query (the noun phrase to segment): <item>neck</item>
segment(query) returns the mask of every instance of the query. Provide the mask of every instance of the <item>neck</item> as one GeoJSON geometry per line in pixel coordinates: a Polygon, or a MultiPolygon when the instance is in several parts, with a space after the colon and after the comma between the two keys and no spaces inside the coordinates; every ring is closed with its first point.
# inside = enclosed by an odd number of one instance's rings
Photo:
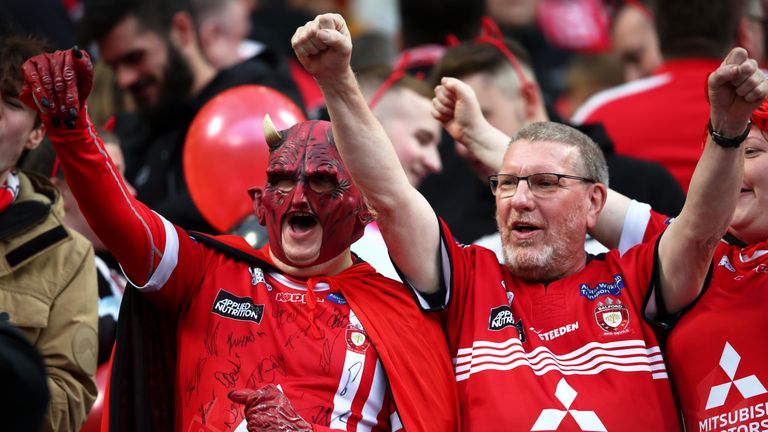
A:
{"type": "Polygon", "coordinates": [[[216,75],[217,72],[215,68],[206,61],[200,58],[194,57],[190,61],[192,69],[195,71],[191,93],[192,98],[196,97],[213,79],[216,75]]]}
{"type": "Polygon", "coordinates": [[[282,261],[275,256],[270,246],[269,251],[270,257],[277,268],[281,271],[291,276],[303,278],[317,276],[333,276],[349,268],[352,264],[352,258],[349,247],[341,253],[335,257],[325,262],[309,266],[305,266],[301,267],[288,263],[282,261]]]}
{"type": "Polygon", "coordinates": [[[9,169],[6,170],[1,172],[0,173],[0,186],[5,184],[8,178],[9,174],[11,170],[9,169]]]}

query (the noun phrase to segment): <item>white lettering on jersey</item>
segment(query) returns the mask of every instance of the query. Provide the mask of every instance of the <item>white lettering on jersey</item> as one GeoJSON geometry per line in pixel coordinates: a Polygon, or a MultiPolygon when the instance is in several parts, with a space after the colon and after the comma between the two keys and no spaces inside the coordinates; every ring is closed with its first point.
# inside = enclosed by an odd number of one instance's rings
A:
{"type": "Polygon", "coordinates": [[[537,331],[532,328],[530,328],[533,332],[537,334],[541,340],[545,341],[549,341],[557,338],[571,332],[578,330],[579,326],[578,320],[574,323],[565,325],[549,331],[537,331]]]}
{"type": "Polygon", "coordinates": [[[744,399],[766,393],[766,389],[754,374],[734,380],[741,357],[730,344],[726,342],[719,364],[720,368],[725,372],[729,379],[729,382],[712,387],[705,407],[706,410],[717,407],[722,406],[725,402],[732,385],[735,386],[744,399]]]}
{"type": "Polygon", "coordinates": [[[570,408],[578,393],[568,384],[564,378],[561,378],[556,388],[555,395],[565,408],[565,410],[553,409],[543,409],[530,431],[554,431],[558,429],[560,424],[566,415],[570,414],[574,419],[582,431],[608,431],[594,411],[571,410],[570,408]]]}
{"type": "Polygon", "coordinates": [[[732,411],[713,416],[699,421],[699,432],[730,431],[761,431],[768,430],[768,402],[761,402],[757,404],[732,410],[732,411]]]}

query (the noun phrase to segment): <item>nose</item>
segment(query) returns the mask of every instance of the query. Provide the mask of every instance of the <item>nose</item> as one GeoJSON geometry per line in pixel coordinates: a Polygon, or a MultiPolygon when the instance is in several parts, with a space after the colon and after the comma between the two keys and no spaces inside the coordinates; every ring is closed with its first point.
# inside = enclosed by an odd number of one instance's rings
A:
{"type": "Polygon", "coordinates": [[[529,209],[533,208],[535,202],[531,191],[526,180],[519,180],[517,187],[514,193],[502,196],[501,198],[509,202],[515,209],[529,209]]]}
{"type": "Polygon", "coordinates": [[[427,150],[424,159],[424,165],[426,169],[429,173],[437,173],[442,170],[442,166],[440,156],[438,150],[435,148],[431,148],[427,150]]]}
{"type": "Polygon", "coordinates": [[[122,64],[118,64],[115,68],[114,72],[116,85],[122,90],[126,90],[132,85],[138,81],[139,75],[138,70],[134,67],[122,64]]]}
{"type": "Polygon", "coordinates": [[[293,193],[291,197],[291,204],[292,208],[299,210],[309,210],[309,203],[306,194],[306,189],[307,187],[304,182],[300,182],[293,188],[293,193]]]}

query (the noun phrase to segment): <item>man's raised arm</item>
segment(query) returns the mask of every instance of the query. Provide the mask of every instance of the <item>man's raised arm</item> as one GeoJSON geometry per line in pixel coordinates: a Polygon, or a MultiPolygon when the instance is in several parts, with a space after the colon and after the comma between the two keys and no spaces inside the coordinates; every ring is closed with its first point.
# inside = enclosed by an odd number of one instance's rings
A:
{"type": "Polygon", "coordinates": [[[700,293],[716,246],[731,221],[742,183],[744,150],[738,138],[749,128],[749,119],[752,111],[758,107],[768,93],[768,83],[754,60],[748,58],[746,51],[741,48],[734,48],[719,67],[708,78],[708,92],[711,106],[710,115],[711,129],[724,138],[732,138],[733,147],[728,147],[728,141],[720,139],[721,145],[714,142],[712,134],[708,134],[702,154],[693,176],[685,204],[678,218],[670,225],[660,242],[659,248],[661,293],[668,313],[676,313],[694,300],[700,293]]]}
{"type": "Polygon", "coordinates": [[[91,90],[93,79],[93,68],[87,53],[76,48],[69,50],[37,55],[27,60],[21,68],[25,82],[19,97],[30,107],[38,110],[47,133],[56,151],[67,181],[80,207],[93,230],[118,260],[132,282],[142,285],[152,281],[151,277],[161,261],[165,244],[165,233],[172,228],[150,210],[132,197],[119,172],[110,158],[87,113],[86,100],[91,90]]]}
{"type": "Polygon", "coordinates": [[[375,210],[379,226],[393,260],[412,285],[421,292],[430,293],[437,291],[439,282],[437,256],[440,235],[437,218],[425,198],[410,185],[389,139],[381,126],[371,112],[359,88],[349,62],[352,48],[350,35],[342,16],[335,14],[325,14],[297,29],[292,39],[294,51],[306,70],[314,76],[323,92],[333,126],[334,138],[340,154],[353,179],[364,194],[369,205],[375,210]]]}

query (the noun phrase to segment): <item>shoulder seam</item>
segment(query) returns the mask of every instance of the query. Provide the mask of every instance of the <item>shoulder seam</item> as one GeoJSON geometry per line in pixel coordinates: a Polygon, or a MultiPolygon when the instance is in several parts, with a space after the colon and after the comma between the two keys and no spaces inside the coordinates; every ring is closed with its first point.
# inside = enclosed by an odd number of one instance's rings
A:
{"type": "Polygon", "coordinates": [[[592,114],[598,109],[615,100],[650,90],[668,83],[672,78],[671,74],[667,73],[666,74],[654,76],[633,81],[601,91],[591,97],[580,107],[576,111],[570,120],[575,124],[582,124],[592,114]]]}

